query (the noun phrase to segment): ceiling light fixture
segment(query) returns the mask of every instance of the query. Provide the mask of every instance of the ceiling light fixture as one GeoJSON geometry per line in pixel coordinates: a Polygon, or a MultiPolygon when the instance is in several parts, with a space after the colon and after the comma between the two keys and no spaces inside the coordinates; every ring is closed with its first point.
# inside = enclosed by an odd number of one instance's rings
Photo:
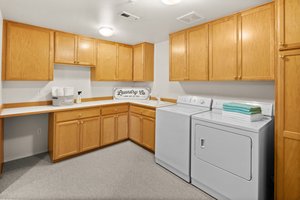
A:
{"type": "Polygon", "coordinates": [[[109,37],[113,35],[114,31],[114,29],[110,27],[106,26],[102,26],[104,27],[100,27],[99,32],[101,35],[105,37],[109,37]]]}
{"type": "Polygon", "coordinates": [[[181,2],[181,0],[161,0],[162,2],[163,3],[167,5],[173,5],[177,4],[181,2]]]}

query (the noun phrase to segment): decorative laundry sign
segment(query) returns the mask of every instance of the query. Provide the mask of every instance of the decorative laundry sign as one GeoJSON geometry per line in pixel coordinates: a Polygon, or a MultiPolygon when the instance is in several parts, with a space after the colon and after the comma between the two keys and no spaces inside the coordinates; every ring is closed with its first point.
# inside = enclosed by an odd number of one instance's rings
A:
{"type": "Polygon", "coordinates": [[[131,99],[140,100],[148,100],[150,96],[150,88],[114,88],[114,93],[113,95],[115,100],[131,99]]]}

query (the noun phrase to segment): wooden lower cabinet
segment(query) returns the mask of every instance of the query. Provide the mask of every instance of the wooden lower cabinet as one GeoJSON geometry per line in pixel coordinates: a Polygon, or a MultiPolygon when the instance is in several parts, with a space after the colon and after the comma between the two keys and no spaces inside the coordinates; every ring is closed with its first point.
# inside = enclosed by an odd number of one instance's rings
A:
{"type": "Polygon", "coordinates": [[[123,105],[108,106],[102,109],[102,116],[103,114],[101,121],[102,126],[101,135],[101,145],[106,145],[114,143],[120,141],[128,139],[128,105],[127,104],[123,105]]]}
{"type": "Polygon", "coordinates": [[[58,159],[62,158],[76,154],[80,152],[80,122],[77,120],[73,120],[75,121],[60,122],[56,124],[56,130],[54,136],[54,141],[55,145],[54,150],[54,159],[58,159]]]}
{"type": "Polygon", "coordinates": [[[142,144],[149,149],[153,151],[154,151],[155,147],[155,119],[147,117],[142,117],[142,144]]]}
{"type": "Polygon", "coordinates": [[[115,126],[116,128],[115,119],[115,115],[108,115],[110,116],[106,116],[102,117],[101,123],[102,123],[101,140],[101,145],[107,145],[115,142],[115,126]]]}
{"type": "Polygon", "coordinates": [[[130,123],[129,121],[130,125],[130,131],[129,138],[134,141],[138,143],[142,143],[141,128],[141,116],[136,114],[130,113],[130,123]]]}
{"type": "Polygon", "coordinates": [[[129,104],[119,104],[117,105],[111,105],[102,107],[101,112],[102,114],[100,118],[100,108],[95,108],[79,109],[54,113],[50,114],[49,119],[49,153],[52,160],[56,161],[87,151],[128,139],[128,138],[154,152],[155,146],[155,109],[147,108],[140,106],[131,106],[130,111],[130,115],[128,114],[129,108],[129,104]]]}
{"type": "Polygon", "coordinates": [[[155,118],[153,114],[154,110],[152,109],[143,108],[143,107],[132,106],[130,110],[130,114],[129,127],[130,131],[129,138],[133,141],[143,146],[152,151],[156,150],[155,149],[155,118]]]}
{"type": "Polygon", "coordinates": [[[93,149],[94,149],[100,146],[100,117],[97,117],[93,118],[83,119],[81,122],[81,141],[80,150],[81,152],[86,151],[93,149]]]}
{"type": "Polygon", "coordinates": [[[100,108],[90,108],[88,109],[83,109],[68,111],[59,112],[50,114],[49,119],[49,126],[48,147],[50,156],[53,161],[55,161],[84,152],[90,150],[100,147],[100,108]]]}
{"type": "Polygon", "coordinates": [[[128,113],[122,113],[124,114],[119,114],[117,118],[117,131],[116,140],[118,141],[128,139],[128,113]]]}

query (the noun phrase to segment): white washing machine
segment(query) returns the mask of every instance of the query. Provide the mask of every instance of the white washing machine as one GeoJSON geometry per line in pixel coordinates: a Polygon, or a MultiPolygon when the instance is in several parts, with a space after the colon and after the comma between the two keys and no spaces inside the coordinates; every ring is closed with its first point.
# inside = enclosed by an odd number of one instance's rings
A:
{"type": "Polygon", "coordinates": [[[182,96],[177,98],[177,104],[170,106],[163,107],[156,110],[156,121],[155,154],[155,159],[156,163],[162,166],[180,177],[186,181],[190,183],[190,149],[191,127],[191,116],[198,113],[206,112],[210,111],[211,107],[212,100],[208,98],[192,96],[182,96]]]}
{"type": "Polygon", "coordinates": [[[264,116],[263,120],[255,122],[249,122],[224,116],[222,114],[223,103],[229,101],[223,100],[213,100],[212,111],[195,115],[192,118],[191,170],[191,182],[192,184],[218,199],[243,200],[264,200],[271,199],[269,195],[272,191],[270,191],[272,187],[273,165],[274,161],[273,144],[274,127],[272,115],[273,111],[273,105],[268,103],[246,102],[261,106],[264,116]]]}

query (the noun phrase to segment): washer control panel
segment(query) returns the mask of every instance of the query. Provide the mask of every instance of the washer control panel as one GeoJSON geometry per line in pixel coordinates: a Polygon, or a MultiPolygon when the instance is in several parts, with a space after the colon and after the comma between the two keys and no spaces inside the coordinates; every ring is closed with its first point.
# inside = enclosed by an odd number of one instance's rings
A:
{"type": "Polygon", "coordinates": [[[186,104],[191,105],[204,107],[208,107],[210,108],[212,103],[212,99],[210,98],[203,97],[197,96],[179,96],[177,99],[177,103],[186,104]]]}

